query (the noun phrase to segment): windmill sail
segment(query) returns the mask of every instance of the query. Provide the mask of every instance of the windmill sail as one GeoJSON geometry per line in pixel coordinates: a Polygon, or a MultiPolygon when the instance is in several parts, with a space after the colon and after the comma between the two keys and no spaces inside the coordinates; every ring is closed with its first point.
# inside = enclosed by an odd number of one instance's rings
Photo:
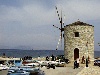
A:
{"type": "Polygon", "coordinates": [[[63,25],[64,27],[64,23],[62,17],[62,9],[61,12],[61,17],[59,14],[57,7],[55,5],[56,10],[59,20],[61,26],[60,27],[60,28],[54,25],[53,25],[55,28],[59,28],[60,32],[60,41],[58,41],[58,44],[56,50],[58,49],[58,46],[61,40],[61,47],[62,45],[62,41],[63,33],[62,33],[64,30],[63,25]]]}

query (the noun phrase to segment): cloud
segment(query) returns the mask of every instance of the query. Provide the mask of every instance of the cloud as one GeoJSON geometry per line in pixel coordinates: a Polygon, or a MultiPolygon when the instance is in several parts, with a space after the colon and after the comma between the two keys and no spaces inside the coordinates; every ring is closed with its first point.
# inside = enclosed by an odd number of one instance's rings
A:
{"type": "MultiPolygon", "coordinates": [[[[53,28],[53,24],[59,27],[60,27],[60,24],[56,13],[55,6],[57,6],[60,14],[61,8],[64,16],[65,14],[66,18],[67,19],[63,19],[65,23],[65,25],[77,21],[79,18],[80,20],[81,21],[86,22],[94,25],[96,27],[94,28],[99,28],[98,24],[99,24],[100,17],[99,12],[100,14],[100,7],[99,3],[100,1],[96,0],[95,1],[93,0],[89,1],[91,0],[65,0],[46,0],[40,1],[42,0],[29,0],[31,1],[23,0],[18,0],[20,1],[16,1],[16,3],[13,1],[9,1],[9,3],[3,2],[1,0],[0,7],[0,37],[0,44],[3,47],[7,46],[5,47],[15,48],[27,46],[31,48],[34,46],[36,50],[37,49],[41,49],[41,48],[45,49],[49,48],[50,49],[54,49],[55,46],[56,48],[57,43],[60,33],[61,32],[57,29],[53,28]],[[56,41],[55,39],[56,37],[56,41]]],[[[100,30],[97,30],[95,31],[96,35],[95,35],[96,37],[99,31],[100,30]]]]}
{"type": "Polygon", "coordinates": [[[21,23],[25,26],[27,26],[32,25],[30,26],[34,25],[34,26],[38,24],[39,25],[44,25],[48,24],[53,21],[54,22],[53,20],[54,16],[53,18],[54,10],[55,9],[51,10],[45,10],[41,5],[40,7],[37,3],[37,5],[25,5],[20,8],[18,7],[19,8],[10,6],[9,7],[2,5],[4,6],[0,6],[2,7],[0,8],[2,12],[1,11],[0,15],[2,19],[0,21],[2,22],[6,21],[7,22],[12,22],[16,21],[21,23]],[[49,20],[47,18],[48,16],[49,20]]]}
{"type": "Polygon", "coordinates": [[[77,21],[77,19],[79,19],[83,21],[92,20],[96,20],[100,18],[100,14],[99,16],[100,11],[100,7],[99,3],[100,1],[96,0],[95,1],[93,0],[80,0],[82,1],[76,0],[70,0],[72,1],[68,0],[66,1],[65,0],[61,1],[60,1],[58,5],[60,8],[61,6],[64,11],[65,16],[66,14],[67,21],[65,22],[70,22],[77,21]]]}

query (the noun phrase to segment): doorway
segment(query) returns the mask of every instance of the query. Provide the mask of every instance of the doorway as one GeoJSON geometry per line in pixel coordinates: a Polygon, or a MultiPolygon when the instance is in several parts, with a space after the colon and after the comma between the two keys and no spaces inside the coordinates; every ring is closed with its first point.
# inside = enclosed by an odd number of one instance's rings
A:
{"type": "Polygon", "coordinates": [[[74,59],[75,61],[78,57],[79,59],[79,50],[80,49],[76,48],[74,50],[74,59]]]}

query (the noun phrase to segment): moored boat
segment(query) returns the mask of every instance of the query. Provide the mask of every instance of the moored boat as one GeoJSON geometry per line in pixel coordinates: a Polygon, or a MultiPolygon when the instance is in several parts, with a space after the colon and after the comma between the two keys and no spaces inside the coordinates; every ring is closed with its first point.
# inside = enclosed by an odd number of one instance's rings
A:
{"type": "Polygon", "coordinates": [[[17,70],[13,71],[13,69],[10,73],[9,71],[7,75],[30,75],[30,72],[28,72],[21,70],[17,70]]]}
{"type": "Polygon", "coordinates": [[[1,64],[0,65],[0,70],[5,70],[9,69],[9,67],[5,65],[1,64]]]}
{"type": "MultiPolygon", "coordinates": [[[[38,75],[38,74],[40,71],[40,69],[35,67],[29,66],[22,66],[18,67],[14,66],[12,68],[11,66],[8,72],[8,75],[18,74],[15,72],[23,71],[31,73],[29,74],[32,75],[38,75]]],[[[26,74],[25,73],[25,75],[26,75],[26,74]]]]}

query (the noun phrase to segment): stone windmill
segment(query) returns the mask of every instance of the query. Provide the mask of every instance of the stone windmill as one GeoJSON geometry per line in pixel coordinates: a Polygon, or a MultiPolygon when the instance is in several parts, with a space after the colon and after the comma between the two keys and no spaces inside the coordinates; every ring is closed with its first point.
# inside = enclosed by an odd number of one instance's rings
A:
{"type": "MultiPolygon", "coordinates": [[[[84,23],[78,20],[78,21],[68,25],[64,26],[64,23],[62,19],[62,12],[61,10],[61,15],[60,17],[57,9],[57,6],[56,8],[57,12],[61,26],[60,28],[56,26],[54,24],[53,26],[57,28],[59,28],[59,29],[61,32],[60,39],[59,40],[58,44],[59,44],[60,40],[62,40],[62,37],[64,37],[64,53],[65,58],[71,60],[69,61],[73,61],[77,59],[78,58],[80,58],[81,59],[84,55],[86,59],[87,58],[89,57],[91,61],[94,57],[94,26],[92,25],[90,25],[86,23],[84,23]],[[64,30],[64,33],[62,33],[63,32],[64,30]],[[64,36],[62,35],[64,34],[64,36]]],[[[57,46],[56,50],[58,49],[58,45],[57,46]]]]}
{"type": "Polygon", "coordinates": [[[65,26],[64,29],[64,52],[65,58],[69,59],[71,61],[76,60],[74,59],[80,58],[81,59],[84,55],[86,59],[87,58],[89,57],[91,61],[94,57],[94,26],[90,25],[86,23],[80,22],[78,19],[78,21],[71,24],[65,26]]]}

